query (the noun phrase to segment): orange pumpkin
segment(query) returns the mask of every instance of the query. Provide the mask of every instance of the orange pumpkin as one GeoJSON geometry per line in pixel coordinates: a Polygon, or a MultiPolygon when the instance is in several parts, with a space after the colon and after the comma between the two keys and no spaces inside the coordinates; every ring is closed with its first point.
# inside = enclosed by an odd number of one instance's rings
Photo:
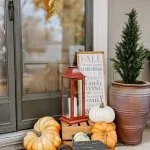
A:
{"type": "Polygon", "coordinates": [[[35,123],[34,128],[34,130],[32,131],[27,132],[26,136],[24,138],[24,145],[25,149],[30,150],[56,150],[61,144],[61,139],[59,133],[60,129],[60,125],[51,117],[45,117],[40,119],[35,123]]]}
{"type": "Polygon", "coordinates": [[[44,117],[40,119],[36,122],[34,126],[34,130],[38,131],[36,132],[41,132],[48,129],[49,130],[55,131],[59,133],[60,129],[60,125],[59,124],[54,118],[50,117],[46,117],[48,116],[44,117]]]}
{"type": "Polygon", "coordinates": [[[101,141],[106,144],[109,148],[112,148],[116,145],[117,141],[117,136],[114,125],[104,122],[98,122],[100,123],[95,123],[91,131],[92,133],[91,139],[93,140],[97,140],[101,141]]]}

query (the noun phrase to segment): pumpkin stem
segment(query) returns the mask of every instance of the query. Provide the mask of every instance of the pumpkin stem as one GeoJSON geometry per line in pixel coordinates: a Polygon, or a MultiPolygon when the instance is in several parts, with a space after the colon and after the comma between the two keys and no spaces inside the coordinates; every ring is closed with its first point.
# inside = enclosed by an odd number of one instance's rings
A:
{"type": "Polygon", "coordinates": [[[84,133],[84,137],[87,137],[87,132],[82,132],[84,133]]]}
{"type": "Polygon", "coordinates": [[[104,141],[102,142],[105,142],[107,133],[105,132],[104,132],[102,140],[104,141]]]}
{"type": "Polygon", "coordinates": [[[102,103],[101,101],[100,108],[105,108],[103,101],[102,103]]]}
{"type": "Polygon", "coordinates": [[[41,132],[38,132],[35,130],[32,131],[39,137],[41,136],[41,132]]]}

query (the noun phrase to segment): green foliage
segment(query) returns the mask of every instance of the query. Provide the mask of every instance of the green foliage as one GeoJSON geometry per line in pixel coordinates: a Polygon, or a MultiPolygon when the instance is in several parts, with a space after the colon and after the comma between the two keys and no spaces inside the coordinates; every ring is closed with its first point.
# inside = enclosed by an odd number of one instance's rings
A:
{"type": "Polygon", "coordinates": [[[125,23],[125,27],[123,29],[121,37],[121,42],[118,42],[115,46],[115,54],[116,54],[115,58],[111,58],[111,61],[113,61],[113,66],[116,71],[117,72],[119,73],[123,80],[125,84],[132,84],[136,83],[136,80],[140,73],[143,65],[144,63],[144,61],[148,54],[146,51],[146,50],[143,45],[144,44],[140,44],[139,41],[141,37],[141,31],[140,31],[137,19],[137,13],[135,9],[132,9],[130,13],[126,14],[128,17],[128,21],[129,22],[125,23]]]}

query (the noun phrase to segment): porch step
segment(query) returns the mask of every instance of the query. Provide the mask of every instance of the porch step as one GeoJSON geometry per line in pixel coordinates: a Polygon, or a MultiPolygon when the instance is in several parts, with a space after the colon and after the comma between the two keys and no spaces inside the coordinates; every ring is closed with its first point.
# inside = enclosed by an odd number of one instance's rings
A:
{"type": "Polygon", "coordinates": [[[1,134],[0,137],[0,150],[24,150],[23,146],[22,142],[23,144],[23,139],[28,130],[24,130],[22,131],[14,132],[5,134],[1,134]]]}

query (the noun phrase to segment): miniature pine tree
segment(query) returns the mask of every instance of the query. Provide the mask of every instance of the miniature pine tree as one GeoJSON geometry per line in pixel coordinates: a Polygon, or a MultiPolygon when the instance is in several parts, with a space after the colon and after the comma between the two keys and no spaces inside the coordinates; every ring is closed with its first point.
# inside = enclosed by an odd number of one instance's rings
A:
{"type": "Polygon", "coordinates": [[[125,84],[135,84],[136,82],[136,80],[139,75],[141,70],[144,63],[144,61],[148,54],[147,54],[146,50],[143,45],[144,44],[140,44],[139,41],[141,37],[141,31],[140,31],[137,19],[137,13],[135,9],[132,9],[130,13],[126,14],[128,17],[128,21],[129,22],[125,23],[125,27],[123,29],[121,37],[121,42],[118,42],[115,47],[115,54],[116,54],[115,58],[111,58],[111,61],[113,61],[113,66],[116,71],[117,72],[119,73],[125,84]]]}

